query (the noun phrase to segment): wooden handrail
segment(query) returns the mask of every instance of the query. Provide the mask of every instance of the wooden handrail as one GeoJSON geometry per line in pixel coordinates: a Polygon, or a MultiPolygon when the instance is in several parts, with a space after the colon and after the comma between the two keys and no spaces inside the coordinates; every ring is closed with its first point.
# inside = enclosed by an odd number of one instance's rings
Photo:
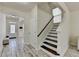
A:
{"type": "Polygon", "coordinates": [[[45,29],[53,19],[54,16],[52,16],[52,17],[42,30],[37,36],[38,37],[42,34],[45,29]]]}

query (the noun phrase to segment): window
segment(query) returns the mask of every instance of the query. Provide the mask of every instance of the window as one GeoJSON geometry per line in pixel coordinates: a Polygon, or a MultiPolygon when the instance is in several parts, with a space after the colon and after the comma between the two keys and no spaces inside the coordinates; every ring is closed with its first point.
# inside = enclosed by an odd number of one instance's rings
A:
{"type": "Polygon", "coordinates": [[[54,20],[54,23],[58,23],[61,22],[61,15],[57,16],[55,16],[53,20],[54,20]]]}
{"type": "Polygon", "coordinates": [[[52,14],[53,12],[53,16],[61,15],[62,13],[61,9],[57,8],[55,8],[54,10],[53,8],[52,14]]]}
{"type": "Polygon", "coordinates": [[[10,25],[10,33],[15,33],[15,25],[10,25]]]}
{"type": "Polygon", "coordinates": [[[61,9],[57,8],[53,9],[52,11],[54,18],[54,23],[58,23],[61,22],[62,13],[61,9]]]}

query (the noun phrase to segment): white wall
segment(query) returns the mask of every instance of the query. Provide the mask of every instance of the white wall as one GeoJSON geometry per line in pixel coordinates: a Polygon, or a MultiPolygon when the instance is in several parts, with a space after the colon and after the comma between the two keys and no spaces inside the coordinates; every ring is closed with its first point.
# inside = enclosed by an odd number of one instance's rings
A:
{"type": "Polygon", "coordinates": [[[71,23],[70,27],[71,25],[70,31],[71,29],[70,33],[71,31],[70,36],[70,44],[76,46],[77,46],[77,40],[79,37],[79,26],[78,28],[79,22],[79,11],[75,11],[70,13],[71,16],[70,25],[71,23]]]}
{"type": "Polygon", "coordinates": [[[27,12],[26,15],[27,16],[23,19],[25,19],[24,22],[24,34],[25,44],[30,44],[30,36],[31,34],[30,29],[31,23],[30,25],[31,16],[31,12],[27,12]]]}
{"type": "Polygon", "coordinates": [[[2,51],[3,47],[3,43],[2,43],[5,38],[6,34],[6,17],[5,16],[7,15],[0,13],[0,54],[2,51]]]}
{"type": "Polygon", "coordinates": [[[37,20],[38,24],[37,26],[38,30],[38,35],[40,32],[48,22],[52,17],[51,18],[51,14],[48,14],[50,13],[43,11],[45,10],[41,10],[39,7],[38,9],[38,13],[37,18],[38,16],[37,20]]]}
{"type": "Polygon", "coordinates": [[[37,48],[37,5],[32,9],[30,19],[30,43],[36,50],[37,48]]]}
{"type": "Polygon", "coordinates": [[[48,22],[52,17],[53,16],[49,13],[52,12],[49,7],[48,4],[49,3],[39,3],[38,5],[37,18],[38,26],[37,24],[38,31],[37,31],[39,35],[40,32],[48,22]]]}
{"type": "MultiPolygon", "coordinates": [[[[52,17],[52,15],[50,14],[50,11],[53,12],[50,9],[47,3],[42,3],[42,4],[41,3],[38,5],[38,11],[37,11],[37,34],[39,34],[41,31],[52,17]],[[41,6],[42,5],[42,6],[41,6]]],[[[38,48],[40,48],[40,46],[45,38],[50,29],[53,27],[53,21],[49,24],[41,35],[38,37],[38,48]]]]}
{"type": "MultiPolygon", "coordinates": [[[[39,34],[40,32],[45,26],[51,18],[51,15],[43,10],[39,9],[38,8],[38,13],[37,17],[38,15],[37,20],[37,31],[38,29],[37,33],[39,34]]],[[[38,38],[38,45],[40,48],[40,46],[45,38],[50,29],[53,27],[53,19],[52,22],[48,25],[44,31],[38,38]]]]}
{"type": "Polygon", "coordinates": [[[18,33],[19,31],[18,35],[19,37],[24,39],[24,23],[24,18],[21,18],[20,16],[19,20],[18,29],[18,33]],[[21,30],[19,27],[23,27],[21,30]]]}

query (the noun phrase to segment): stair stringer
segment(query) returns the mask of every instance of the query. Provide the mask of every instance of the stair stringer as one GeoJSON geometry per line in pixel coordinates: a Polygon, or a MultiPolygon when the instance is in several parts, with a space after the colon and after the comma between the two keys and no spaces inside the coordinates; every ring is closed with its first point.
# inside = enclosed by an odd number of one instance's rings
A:
{"type": "Polygon", "coordinates": [[[65,48],[65,44],[64,46],[65,42],[65,41],[62,40],[66,38],[62,37],[66,34],[64,31],[64,27],[63,22],[61,22],[57,30],[58,34],[58,46],[57,51],[60,55],[62,58],[66,52],[68,48],[65,48]],[[63,49],[64,48],[66,49],[63,49]]]}

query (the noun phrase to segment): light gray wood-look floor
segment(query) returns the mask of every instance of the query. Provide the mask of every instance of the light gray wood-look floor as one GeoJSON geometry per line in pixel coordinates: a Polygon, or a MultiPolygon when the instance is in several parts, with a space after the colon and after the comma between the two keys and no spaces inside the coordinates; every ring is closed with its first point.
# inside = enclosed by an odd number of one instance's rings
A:
{"type": "Polygon", "coordinates": [[[64,56],[65,57],[79,57],[79,50],[78,52],[77,47],[71,46],[67,51],[64,56]]]}
{"type": "Polygon", "coordinates": [[[33,55],[29,52],[28,47],[24,48],[24,46],[21,40],[20,42],[19,39],[17,42],[17,39],[9,39],[9,45],[4,46],[4,47],[2,51],[1,57],[33,57],[33,55]]]}
{"type": "MultiPolygon", "coordinates": [[[[30,45],[24,45],[24,43],[21,38],[17,38],[19,39],[9,39],[9,45],[5,46],[4,47],[1,54],[1,57],[49,57],[49,55],[48,55],[43,51],[41,50],[37,51],[30,45]]],[[[77,47],[70,47],[66,53],[65,53],[64,57],[79,57],[79,50],[78,52],[77,47]]]]}
{"type": "Polygon", "coordinates": [[[44,52],[40,50],[38,52],[34,49],[36,48],[34,48],[30,45],[24,45],[23,37],[22,39],[21,37],[17,39],[9,39],[9,45],[4,46],[1,54],[1,57],[48,57],[48,55],[44,52]]]}

